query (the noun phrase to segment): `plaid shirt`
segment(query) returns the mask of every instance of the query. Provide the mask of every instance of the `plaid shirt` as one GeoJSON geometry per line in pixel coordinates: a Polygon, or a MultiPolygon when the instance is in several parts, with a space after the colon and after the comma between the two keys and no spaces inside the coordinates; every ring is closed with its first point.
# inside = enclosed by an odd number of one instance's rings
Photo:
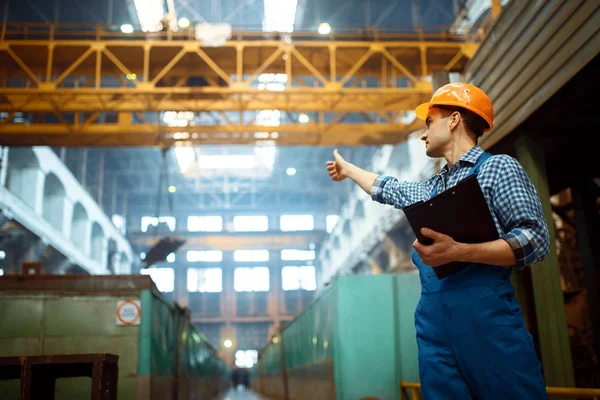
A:
{"type": "MultiPolygon", "coordinates": [[[[516,269],[524,269],[527,265],[544,260],[549,253],[549,235],[540,200],[534,187],[522,166],[513,158],[507,155],[494,155],[481,165],[479,170],[478,179],[500,237],[508,242],[516,256],[516,269]]],[[[377,177],[371,189],[371,198],[380,203],[393,205],[399,209],[419,201],[429,200],[435,187],[441,192],[455,185],[461,180],[465,178],[484,150],[476,146],[463,155],[449,170],[447,164],[440,172],[424,182],[401,182],[392,177],[383,175],[377,177]]]]}

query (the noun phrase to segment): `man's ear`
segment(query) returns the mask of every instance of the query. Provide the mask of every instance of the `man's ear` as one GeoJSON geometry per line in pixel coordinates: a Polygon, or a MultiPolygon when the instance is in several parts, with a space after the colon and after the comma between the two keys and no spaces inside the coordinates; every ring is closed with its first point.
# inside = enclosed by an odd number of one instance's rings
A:
{"type": "Polygon", "coordinates": [[[461,118],[461,114],[457,111],[456,111],[452,113],[449,119],[449,129],[452,130],[456,128],[460,122],[461,118]]]}

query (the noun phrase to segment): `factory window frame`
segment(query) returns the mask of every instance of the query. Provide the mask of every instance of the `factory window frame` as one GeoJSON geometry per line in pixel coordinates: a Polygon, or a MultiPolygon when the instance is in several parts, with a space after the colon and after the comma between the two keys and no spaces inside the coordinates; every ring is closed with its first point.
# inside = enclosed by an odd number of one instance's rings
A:
{"type": "Polygon", "coordinates": [[[222,268],[188,268],[187,273],[187,286],[188,292],[211,293],[218,293],[222,292],[222,268]]]}
{"type": "Polygon", "coordinates": [[[223,218],[220,216],[189,216],[187,220],[187,230],[191,232],[221,232],[223,229],[223,218]]]}
{"type": "Polygon", "coordinates": [[[284,266],[282,269],[282,287],[283,291],[300,290],[312,291],[316,290],[316,275],[314,266],[284,266]]]}
{"type": "Polygon", "coordinates": [[[309,261],[315,259],[315,250],[285,249],[281,250],[281,259],[285,261],[309,261]]]}
{"type": "Polygon", "coordinates": [[[252,231],[256,232],[268,230],[268,217],[264,215],[259,216],[235,216],[233,219],[234,231],[239,232],[248,232],[252,231]]]}
{"type": "Polygon", "coordinates": [[[164,268],[153,267],[149,268],[140,270],[142,275],[149,275],[154,282],[160,292],[169,293],[174,291],[174,268],[164,268]]]}
{"type": "Polygon", "coordinates": [[[269,261],[269,250],[235,250],[234,253],[234,260],[237,262],[264,262],[269,261]]]}
{"type": "Polygon", "coordinates": [[[337,215],[327,215],[326,218],[326,231],[329,233],[331,233],[335,227],[339,219],[339,216],[337,215]]]}
{"type": "Polygon", "coordinates": [[[190,262],[222,262],[222,250],[200,250],[202,251],[194,250],[189,250],[186,255],[187,261],[190,262]]]}
{"type": "Polygon", "coordinates": [[[257,350],[250,349],[248,350],[237,350],[235,354],[235,366],[242,368],[250,368],[254,366],[257,362],[258,354],[257,350]]]}
{"type": "Polygon", "coordinates": [[[314,230],[314,215],[280,215],[280,227],[281,231],[307,231],[314,230]]]}
{"type": "Polygon", "coordinates": [[[159,222],[165,222],[169,228],[171,232],[175,231],[176,225],[176,221],[175,217],[169,216],[154,217],[148,216],[143,216],[141,219],[141,231],[147,233],[149,226],[157,226],[159,222]]]}
{"type": "Polygon", "coordinates": [[[269,267],[239,267],[234,269],[234,290],[237,292],[260,292],[269,291],[270,286],[269,277],[269,267]]]}

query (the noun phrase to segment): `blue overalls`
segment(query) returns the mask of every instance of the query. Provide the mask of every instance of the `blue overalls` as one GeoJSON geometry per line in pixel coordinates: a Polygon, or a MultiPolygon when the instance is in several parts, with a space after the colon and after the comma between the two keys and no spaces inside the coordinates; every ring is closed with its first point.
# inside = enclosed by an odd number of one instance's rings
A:
{"type": "MultiPolygon", "coordinates": [[[[459,272],[439,280],[432,267],[423,263],[417,252],[413,250],[412,258],[420,273],[422,295],[415,313],[421,388],[424,400],[459,400],[468,399],[491,400],[529,400],[548,399],[539,361],[534,348],[532,338],[526,329],[519,304],[514,298],[514,289],[510,280],[511,270],[496,266],[472,264],[459,272]]],[[[484,152],[467,176],[477,174],[480,166],[492,155],[484,152]]]]}

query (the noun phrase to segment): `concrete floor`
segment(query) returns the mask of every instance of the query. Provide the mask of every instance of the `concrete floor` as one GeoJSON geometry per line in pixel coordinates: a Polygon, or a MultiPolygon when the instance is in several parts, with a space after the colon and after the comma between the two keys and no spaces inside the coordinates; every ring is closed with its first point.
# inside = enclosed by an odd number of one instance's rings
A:
{"type": "Polygon", "coordinates": [[[233,388],[228,391],[223,393],[223,394],[215,399],[213,400],[270,400],[267,398],[259,395],[253,392],[249,391],[245,391],[240,388],[237,391],[233,388]]]}

